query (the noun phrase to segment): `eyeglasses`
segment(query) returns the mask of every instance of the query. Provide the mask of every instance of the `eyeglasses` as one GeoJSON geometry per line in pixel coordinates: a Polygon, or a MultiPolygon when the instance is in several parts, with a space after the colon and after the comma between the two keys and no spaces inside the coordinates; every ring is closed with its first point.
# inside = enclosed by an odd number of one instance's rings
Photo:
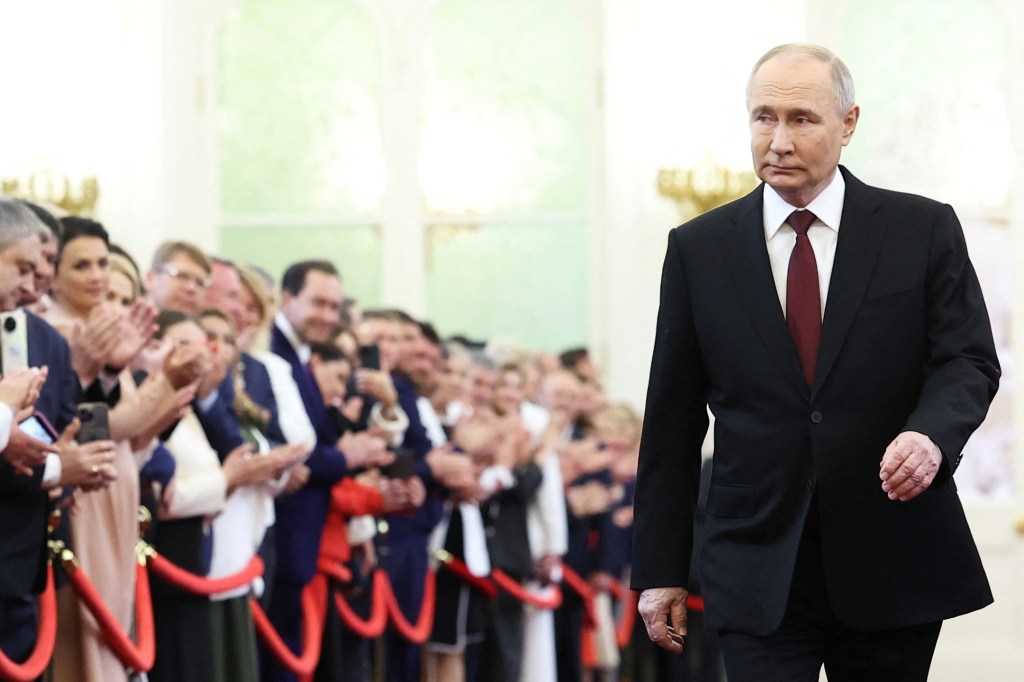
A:
{"type": "Polygon", "coordinates": [[[181,282],[192,282],[201,289],[208,289],[212,282],[208,276],[199,276],[184,272],[171,265],[166,265],[161,268],[160,272],[167,275],[172,278],[181,282]]]}

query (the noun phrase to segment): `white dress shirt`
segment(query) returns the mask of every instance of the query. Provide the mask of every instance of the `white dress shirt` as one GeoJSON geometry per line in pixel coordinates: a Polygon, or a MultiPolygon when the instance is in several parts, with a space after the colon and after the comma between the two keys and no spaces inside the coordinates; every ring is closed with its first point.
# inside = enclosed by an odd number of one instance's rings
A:
{"type": "Polygon", "coordinates": [[[275,316],[275,324],[280,330],[295,351],[301,364],[306,365],[310,362],[311,354],[311,350],[309,345],[300,339],[299,335],[283,312],[278,311],[275,316]]]}
{"type": "Polygon", "coordinates": [[[773,276],[780,303],[784,314],[786,310],[786,296],[789,262],[796,239],[796,233],[786,221],[790,214],[798,208],[805,208],[815,213],[816,219],[808,230],[808,237],[814,253],[818,272],[822,317],[824,313],[838,238],[838,234],[845,195],[845,181],[837,168],[832,182],[814,199],[805,207],[790,206],[771,186],[765,185],[763,196],[763,217],[766,242],[773,276]]]}

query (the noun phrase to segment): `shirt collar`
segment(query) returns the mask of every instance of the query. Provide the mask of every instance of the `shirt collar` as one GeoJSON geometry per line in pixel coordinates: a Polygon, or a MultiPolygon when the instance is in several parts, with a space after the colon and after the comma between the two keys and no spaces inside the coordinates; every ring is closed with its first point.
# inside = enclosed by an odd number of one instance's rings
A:
{"type": "MultiPolygon", "coordinates": [[[[838,233],[845,195],[845,181],[838,167],[832,180],[826,188],[805,207],[813,212],[817,218],[815,225],[822,224],[838,233]]],[[[778,233],[791,213],[798,208],[789,204],[770,186],[765,183],[763,195],[763,219],[766,241],[771,241],[778,233]]]]}
{"type": "Polygon", "coordinates": [[[297,332],[286,317],[283,312],[278,311],[275,316],[275,323],[288,341],[297,355],[301,363],[304,365],[309,363],[311,356],[311,350],[308,344],[301,341],[297,332]]]}

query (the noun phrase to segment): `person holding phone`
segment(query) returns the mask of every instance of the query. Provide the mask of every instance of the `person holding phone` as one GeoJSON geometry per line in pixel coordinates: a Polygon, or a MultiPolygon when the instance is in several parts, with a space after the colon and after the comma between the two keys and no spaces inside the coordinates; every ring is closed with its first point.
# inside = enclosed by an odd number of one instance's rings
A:
{"type": "MultiPolygon", "coordinates": [[[[74,439],[77,432],[74,410],[78,387],[67,342],[52,327],[28,311],[24,316],[27,366],[47,369],[33,406],[41,420],[54,425],[53,433],[35,439],[17,424],[11,423],[0,463],[0,571],[0,647],[12,660],[23,661],[36,639],[35,594],[42,590],[45,579],[45,553],[50,492],[60,487],[99,490],[110,484],[109,467],[114,455],[112,442],[102,441],[80,446],[74,439]]],[[[33,287],[34,270],[40,256],[41,240],[48,230],[22,203],[0,198],[0,312],[11,312],[33,287]]],[[[6,381],[0,381],[0,394],[7,393],[20,381],[28,381],[30,395],[42,372],[33,377],[9,371],[6,381]]],[[[26,405],[17,400],[5,401],[15,415],[26,405]]],[[[18,413],[20,422],[29,416],[18,413]]]]}
{"type": "MultiPolygon", "coordinates": [[[[376,564],[374,541],[376,530],[375,516],[396,513],[407,513],[422,504],[427,494],[421,480],[413,475],[414,454],[400,450],[394,451],[394,460],[387,465],[343,478],[332,487],[330,504],[320,544],[320,560],[348,566],[353,572],[353,581],[349,589],[358,586],[368,587],[369,577],[376,564]],[[354,556],[359,564],[352,563],[354,556]]],[[[334,609],[329,607],[327,611],[321,656],[316,675],[325,679],[356,680],[366,679],[369,674],[370,649],[369,642],[354,635],[343,627],[334,609]]],[[[328,409],[340,416],[339,408],[344,408],[347,389],[354,365],[337,344],[331,343],[311,344],[310,370],[328,409]]],[[[346,431],[355,429],[355,425],[346,419],[334,420],[337,438],[346,431]]],[[[328,603],[333,602],[333,595],[328,595],[328,603]]]]}
{"type": "MultiPolygon", "coordinates": [[[[173,421],[190,396],[187,387],[192,361],[186,360],[178,372],[170,366],[158,368],[139,386],[128,369],[152,334],[153,310],[146,301],[137,300],[138,286],[115,288],[117,301],[108,303],[111,292],[109,235],[100,223],[82,218],[64,219],[63,232],[53,289],[53,303],[46,312],[46,319],[65,336],[70,346],[72,367],[67,375],[78,393],[79,410],[80,438],[95,438],[94,443],[110,448],[113,459],[99,471],[109,477],[111,484],[92,494],[75,493],[76,513],[69,518],[70,541],[86,573],[123,628],[129,628],[133,620],[135,546],[138,538],[139,468],[153,452],[154,436],[173,421]],[[132,297],[127,308],[122,304],[125,297],[132,297]]],[[[59,600],[61,622],[60,639],[54,658],[54,680],[117,680],[127,677],[123,665],[95,629],[87,626],[91,617],[66,587],[59,600]]]]}

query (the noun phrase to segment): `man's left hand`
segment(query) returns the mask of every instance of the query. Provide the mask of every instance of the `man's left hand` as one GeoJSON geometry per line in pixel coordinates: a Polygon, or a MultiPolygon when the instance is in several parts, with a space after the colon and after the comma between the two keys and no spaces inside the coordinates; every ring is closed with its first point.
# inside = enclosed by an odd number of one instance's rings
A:
{"type": "Polygon", "coordinates": [[[930,486],[939,470],[942,462],[942,454],[940,450],[928,436],[917,432],[907,431],[898,435],[885,451],[880,466],[880,478],[882,482],[882,489],[890,499],[906,502],[918,496],[930,486]]]}

